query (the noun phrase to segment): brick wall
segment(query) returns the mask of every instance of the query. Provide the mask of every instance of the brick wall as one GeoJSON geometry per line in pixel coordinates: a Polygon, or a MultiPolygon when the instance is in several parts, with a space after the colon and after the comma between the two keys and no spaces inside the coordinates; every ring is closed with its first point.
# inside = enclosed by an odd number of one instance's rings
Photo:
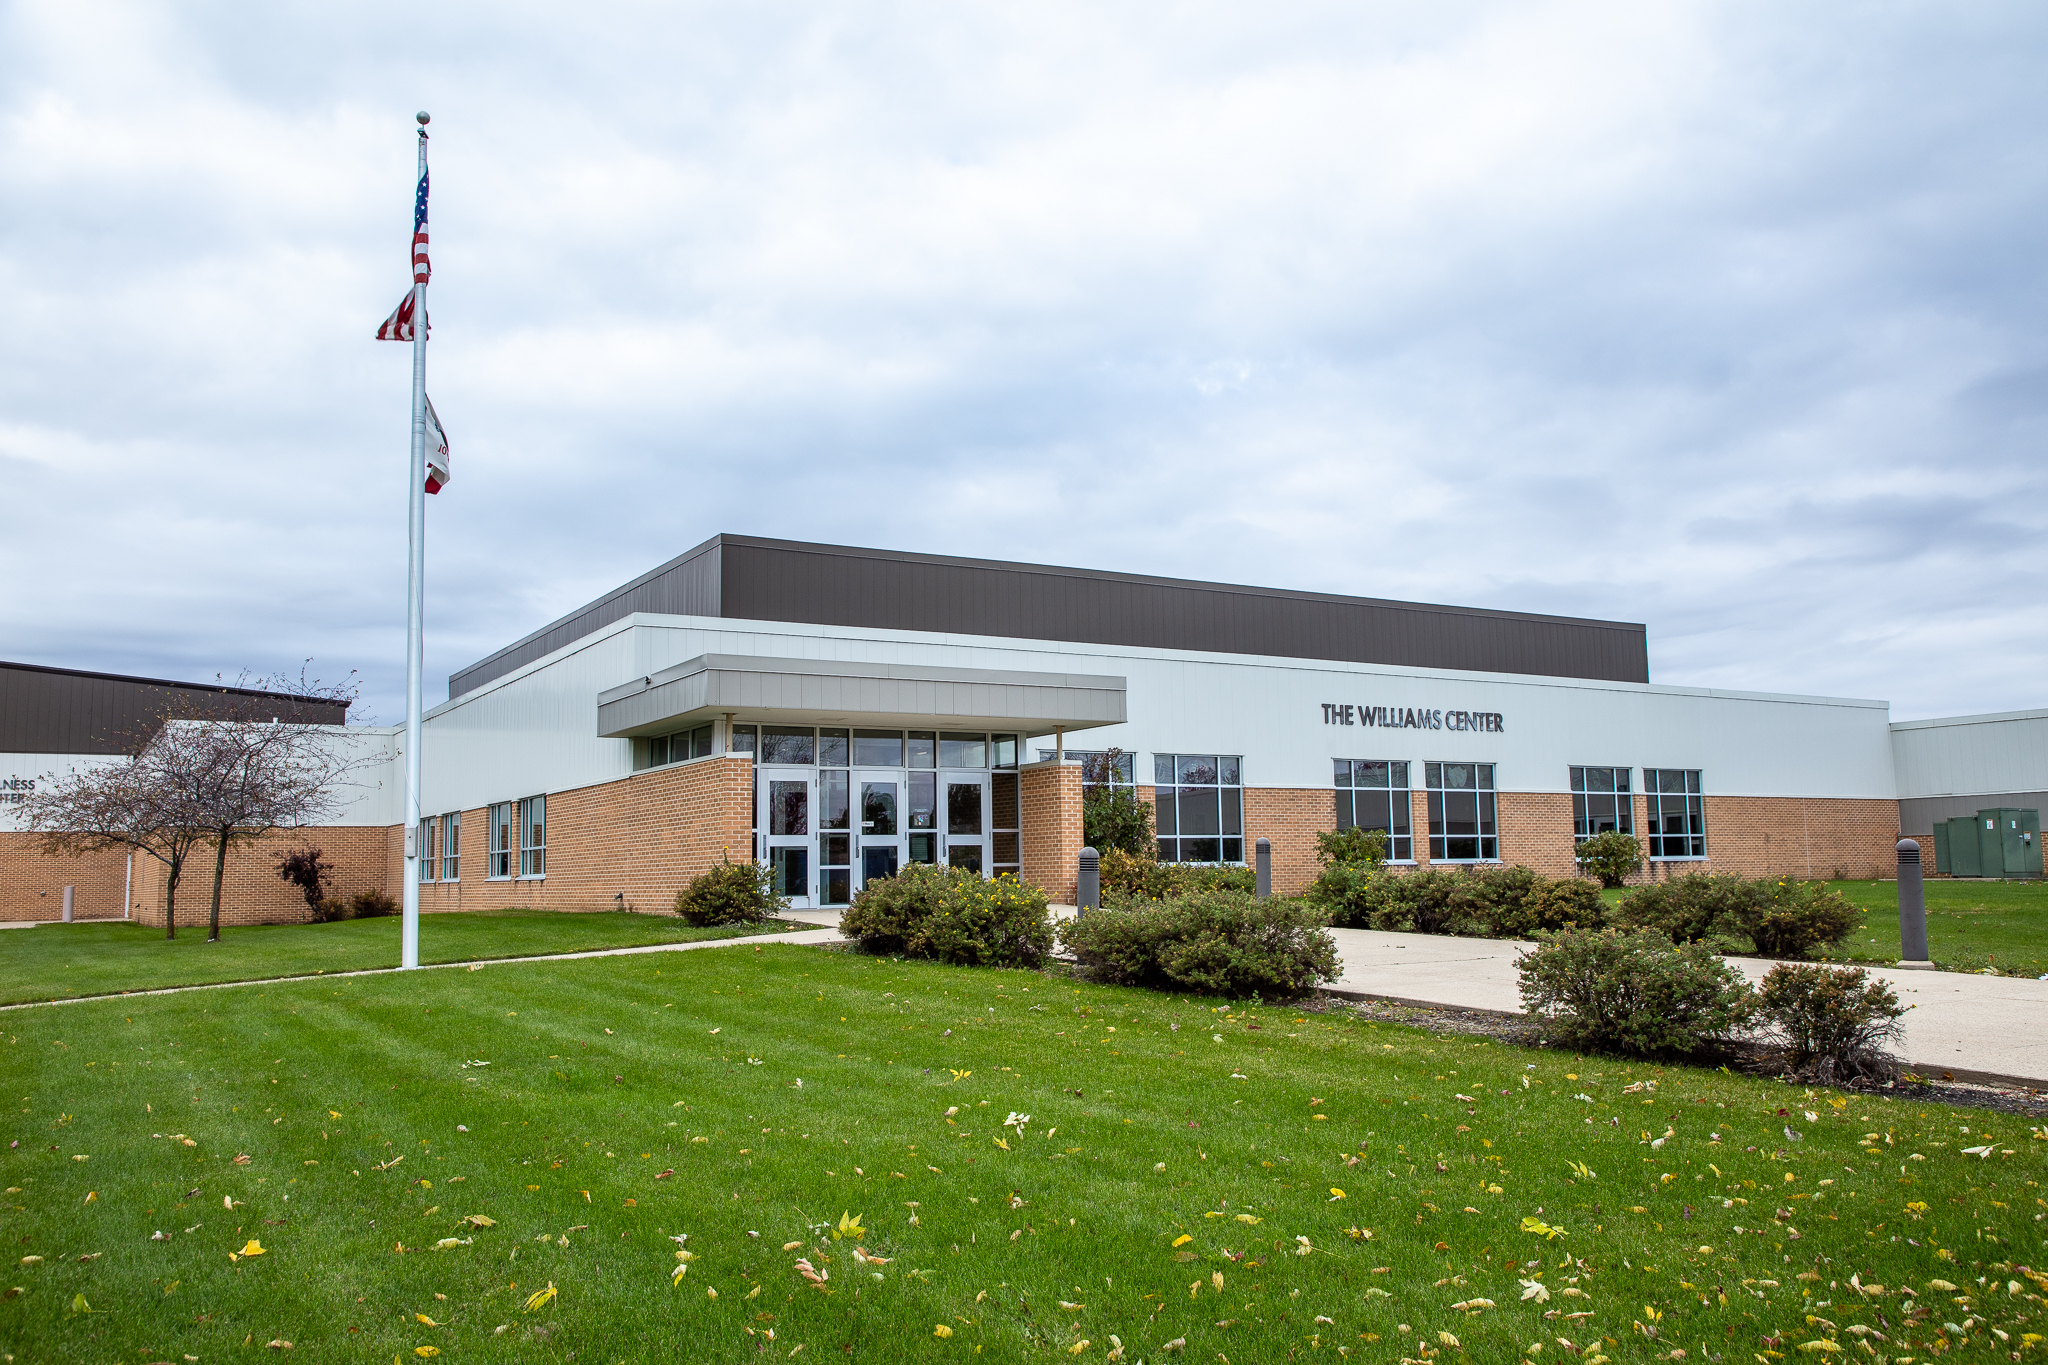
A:
{"type": "MultiPolygon", "coordinates": [[[[75,885],[74,913],[77,918],[118,919],[123,915],[122,898],[127,865],[125,852],[111,852],[72,857],[51,857],[39,852],[34,835],[12,831],[0,832],[0,921],[60,920],[64,885],[75,885]]],[[[137,875],[141,876],[147,857],[137,857],[137,875]]]]}
{"type": "Polygon", "coordinates": [[[489,813],[483,808],[463,811],[460,880],[421,885],[421,912],[524,908],[589,911],[625,908],[643,912],[669,911],[679,890],[726,855],[734,862],[751,861],[752,763],[744,756],[723,756],[674,767],[651,770],[601,785],[547,794],[547,865],[544,879],[489,879],[489,813]]]}
{"type": "MultiPolygon", "coordinates": [[[[317,846],[333,869],[328,894],[344,897],[364,889],[381,889],[397,897],[400,849],[396,827],[351,827],[321,827],[275,835],[231,847],[222,885],[221,922],[223,926],[306,923],[311,915],[298,888],[278,878],[276,854],[309,845],[317,846]]],[[[210,911],[216,847],[201,843],[185,862],[177,892],[178,928],[206,925],[210,911]]],[[[165,919],[165,871],[154,859],[137,858],[137,920],[161,927],[165,919]],[[145,860],[151,865],[147,879],[142,872],[145,860]]]]}
{"type": "Polygon", "coordinates": [[[1254,862],[1254,841],[1263,836],[1271,842],[1273,891],[1280,895],[1294,895],[1304,891],[1320,869],[1316,856],[1315,834],[1335,829],[1334,804],[1331,792],[1322,790],[1247,788],[1243,794],[1246,864],[1254,862]]]}
{"type": "Polygon", "coordinates": [[[1081,812],[1082,771],[1080,764],[1045,761],[1020,768],[1022,811],[1022,857],[1021,880],[1044,890],[1055,903],[1072,904],[1075,895],[1077,859],[1083,844],[1081,812]]]}

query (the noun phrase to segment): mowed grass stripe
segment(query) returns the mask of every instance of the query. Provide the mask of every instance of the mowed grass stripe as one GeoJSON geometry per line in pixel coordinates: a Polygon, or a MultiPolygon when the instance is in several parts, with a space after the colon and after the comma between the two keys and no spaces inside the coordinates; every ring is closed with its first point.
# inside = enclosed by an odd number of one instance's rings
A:
{"type": "MultiPolygon", "coordinates": [[[[122,921],[7,929],[0,939],[0,1004],[63,999],[190,985],[217,984],[397,967],[399,956],[399,919],[394,917],[316,925],[231,927],[218,943],[206,943],[204,922],[179,928],[179,938],[166,941],[162,930],[122,921]]],[[[422,916],[421,962],[439,964],[729,938],[812,928],[798,923],[694,929],[673,917],[607,912],[583,913],[509,910],[422,916]]]]}
{"type": "MultiPolygon", "coordinates": [[[[39,1264],[11,1266],[0,1331],[24,1359],[215,1359],[276,1340],[365,1360],[430,1347],[452,1358],[724,1361],[844,1351],[862,1359],[1105,1359],[1114,1333],[1133,1361],[1184,1337],[1188,1359],[1274,1360],[1343,1346],[1365,1360],[1435,1352],[1502,1360],[1561,1335],[1616,1360],[1666,1358],[1672,1348],[1754,1351],[1765,1335],[1834,1340],[1806,1311],[1840,1325],[1902,1316],[1898,1299],[1854,1305],[1830,1281],[1914,1285],[2031,1253],[2042,1150],[2013,1119],[1793,1090],[1722,1075],[1570,1058],[1269,1007],[1238,1009],[1015,972],[962,970],[765,945],[695,953],[255,987],[244,993],[98,1002],[10,1017],[3,1052],[14,1113],[5,1154],[7,1230],[39,1264]],[[828,1235],[844,1213],[861,1216],[870,1266],[828,1235]],[[1989,1130],[1999,1144],[1989,1161],[1959,1154],[1989,1130]],[[829,1278],[822,1293],[792,1268],[804,1255],[829,1278]],[[697,1258],[672,1286],[676,1233],[697,1258]],[[523,1304],[551,1282],[558,1296],[532,1313],[523,1304]],[[1519,1297],[1540,1272],[1548,1303],[1519,1297]],[[230,1261],[255,1236],[264,1254],[230,1261]]],[[[1985,1312],[2005,1331],[2031,1304],[2006,1295],[1985,1312]]]]}

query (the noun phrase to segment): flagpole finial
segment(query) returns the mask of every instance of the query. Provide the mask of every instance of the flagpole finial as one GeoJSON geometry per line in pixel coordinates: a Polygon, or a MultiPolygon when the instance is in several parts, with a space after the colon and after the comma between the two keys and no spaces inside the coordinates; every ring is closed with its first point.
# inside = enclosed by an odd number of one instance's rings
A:
{"type": "Polygon", "coordinates": [[[431,115],[426,111],[420,111],[416,116],[416,120],[423,128],[431,122],[431,115]]]}

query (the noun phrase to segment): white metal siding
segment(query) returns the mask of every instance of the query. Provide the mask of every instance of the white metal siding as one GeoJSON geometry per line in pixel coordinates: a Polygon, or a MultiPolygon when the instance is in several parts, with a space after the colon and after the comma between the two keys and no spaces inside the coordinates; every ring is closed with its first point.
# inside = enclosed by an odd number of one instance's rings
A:
{"type": "Polygon", "coordinates": [[[1699,768],[1713,794],[1890,799],[1896,796],[1888,708],[1883,702],[1734,693],[1617,682],[1593,682],[963,636],[638,614],[437,709],[428,720],[425,810],[438,812],[611,780],[630,773],[630,741],[596,737],[597,693],[706,653],[1126,676],[1130,721],[1086,732],[1075,747],[1121,747],[1138,755],[1140,781],[1147,781],[1152,752],[1242,753],[1248,786],[1327,788],[1332,757],[1494,762],[1502,790],[1567,791],[1570,764],[1699,768]],[[1373,729],[1323,724],[1324,702],[1497,712],[1505,717],[1503,733],[1373,729]]]}
{"type": "Polygon", "coordinates": [[[2032,711],[1898,723],[1891,727],[1899,793],[1902,798],[2025,792],[2048,789],[2048,710],[2032,711]]]}

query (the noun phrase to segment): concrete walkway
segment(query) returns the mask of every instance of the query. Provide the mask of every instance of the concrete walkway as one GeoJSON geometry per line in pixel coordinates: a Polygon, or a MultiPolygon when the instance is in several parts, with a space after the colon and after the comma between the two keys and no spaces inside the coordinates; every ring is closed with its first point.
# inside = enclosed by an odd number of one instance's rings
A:
{"type": "MultiPolygon", "coordinates": [[[[2048,1089],[2048,981],[1942,972],[1869,969],[1889,983],[1911,1010],[1904,1019],[1903,1055],[1912,1069],[1926,1076],[2048,1089]]],[[[1531,945],[1521,942],[1333,928],[1343,973],[1328,991],[1340,997],[1520,1014],[1516,959],[1531,945]]],[[[423,970],[452,970],[774,943],[825,946],[843,942],[837,910],[786,910],[782,918],[816,927],[775,934],[428,965],[423,970]]],[[[125,992],[123,997],[273,984],[278,980],[330,979],[391,973],[396,967],[300,977],[125,992]]],[[[1753,981],[1760,981],[1772,963],[1753,959],[1728,959],[1753,981]]],[[[107,996],[3,1006],[0,1010],[29,1009],[107,996]]],[[[1054,905],[1055,919],[1071,918],[1073,906],[1054,905]]]]}

